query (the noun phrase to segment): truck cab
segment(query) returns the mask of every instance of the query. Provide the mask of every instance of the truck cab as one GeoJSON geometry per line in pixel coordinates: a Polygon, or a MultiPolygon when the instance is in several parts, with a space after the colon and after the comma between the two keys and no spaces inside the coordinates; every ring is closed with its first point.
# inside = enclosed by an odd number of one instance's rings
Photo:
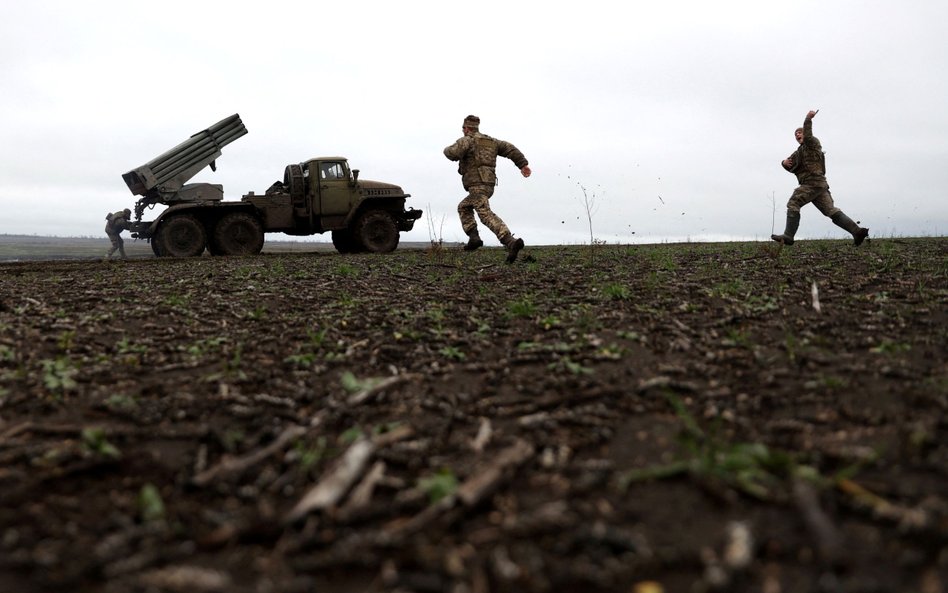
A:
{"type": "Polygon", "coordinates": [[[347,158],[339,156],[315,157],[298,164],[291,164],[285,168],[283,181],[275,183],[261,195],[251,192],[243,196],[242,201],[252,204],[260,214],[264,231],[300,235],[331,232],[334,246],[341,252],[349,253],[361,251],[384,252],[394,250],[398,243],[399,232],[410,230],[423,212],[413,209],[405,210],[405,199],[411,196],[394,184],[359,179],[359,169],[351,170],[347,158]]]}

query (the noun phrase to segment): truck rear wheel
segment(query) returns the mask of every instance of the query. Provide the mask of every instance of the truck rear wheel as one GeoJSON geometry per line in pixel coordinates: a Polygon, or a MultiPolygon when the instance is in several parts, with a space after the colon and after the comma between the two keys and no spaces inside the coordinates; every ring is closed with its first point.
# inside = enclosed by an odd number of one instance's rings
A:
{"type": "Polygon", "coordinates": [[[344,229],[340,230],[335,230],[331,232],[332,242],[337,251],[343,254],[356,253],[361,250],[361,247],[353,236],[352,232],[348,229],[344,229]]]}
{"type": "Polygon", "coordinates": [[[157,239],[152,237],[149,241],[153,252],[156,257],[161,257],[161,254],[158,245],[157,239]]]}
{"type": "Polygon", "coordinates": [[[375,253],[387,253],[395,250],[399,242],[399,233],[396,221],[390,212],[383,210],[369,210],[360,216],[355,226],[355,237],[367,251],[375,253]]]}
{"type": "Polygon", "coordinates": [[[161,222],[153,239],[156,243],[157,249],[156,253],[160,256],[183,257],[199,256],[204,252],[207,241],[207,236],[203,226],[197,218],[191,215],[179,214],[169,217],[161,222]]]}
{"type": "Polygon", "coordinates": [[[216,255],[253,255],[260,252],[264,243],[264,236],[261,224],[253,215],[243,212],[234,212],[224,216],[215,226],[212,239],[213,246],[212,253],[216,255]]]}

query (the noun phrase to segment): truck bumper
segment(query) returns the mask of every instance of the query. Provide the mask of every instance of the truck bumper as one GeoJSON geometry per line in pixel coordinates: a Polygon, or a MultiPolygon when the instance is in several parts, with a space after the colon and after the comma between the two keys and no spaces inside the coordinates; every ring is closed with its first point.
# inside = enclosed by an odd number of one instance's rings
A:
{"type": "Polygon", "coordinates": [[[130,237],[137,239],[150,239],[152,235],[152,228],[153,222],[137,221],[129,224],[128,230],[130,231],[130,237]]]}
{"type": "Polygon", "coordinates": [[[402,213],[398,223],[398,227],[400,231],[409,231],[413,228],[415,221],[422,217],[423,211],[410,208],[410,209],[402,213]]]}

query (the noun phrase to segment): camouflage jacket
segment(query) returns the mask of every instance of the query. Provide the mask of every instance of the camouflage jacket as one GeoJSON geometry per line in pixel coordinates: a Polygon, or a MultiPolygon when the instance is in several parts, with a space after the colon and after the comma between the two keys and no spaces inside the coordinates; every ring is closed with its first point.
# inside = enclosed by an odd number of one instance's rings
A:
{"type": "Polygon", "coordinates": [[[790,166],[787,170],[796,175],[799,184],[823,187],[827,187],[825,163],[825,155],[822,149],[820,141],[812,134],[812,119],[806,117],[803,128],[803,141],[794,153],[789,156],[790,166]]]}
{"type": "Polygon", "coordinates": [[[520,150],[510,143],[502,140],[498,140],[478,132],[473,132],[460,138],[452,145],[444,149],[445,156],[450,160],[460,162],[458,171],[462,177],[462,183],[465,189],[475,185],[496,185],[496,175],[495,171],[497,156],[501,156],[509,159],[520,169],[528,165],[528,161],[520,150]]]}
{"type": "Polygon", "coordinates": [[[129,229],[128,221],[125,216],[124,211],[118,211],[108,215],[106,218],[107,222],[105,228],[106,234],[119,234],[123,231],[129,229]]]}

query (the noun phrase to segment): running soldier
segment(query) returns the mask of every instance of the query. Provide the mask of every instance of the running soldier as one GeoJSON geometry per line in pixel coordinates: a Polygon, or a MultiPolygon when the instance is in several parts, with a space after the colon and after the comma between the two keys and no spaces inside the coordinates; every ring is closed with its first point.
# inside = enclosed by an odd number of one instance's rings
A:
{"type": "Polygon", "coordinates": [[[108,214],[106,218],[107,222],[105,227],[105,231],[111,242],[111,248],[108,250],[106,258],[110,260],[115,250],[119,251],[123,259],[127,259],[124,247],[124,243],[120,233],[129,228],[129,219],[132,212],[127,208],[123,210],[108,214]]]}
{"type": "Polygon", "coordinates": [[[812,134],[812,119],[818,112],[810,110],[806,115],[803,127],[795,130],[795,138],[800,145],[794,153],[782,161],[782,166],[788,171],[795,174],[800,185],[796,188],[788,202],[786,228],[783,234],[770,236],[774,241],[787,245],[792,245],[800,222],[800,208],[811,201],[823,215],[830,217],[834,224],[852,234],[856,246],[861,245],[868,235],[869,229],[861,227],[839,209],[835,207],[825,175],[825,158],[820,141],[812,134]]]}
{"type": "Polygon", "coordinates": [[[459,161],[459,172],[462,177],[462,185],[469,195],[459,203],[458,211],[462,227],[469,239],[464,249],[468,251],[476,250],[483,245],[474,216],[475,211],[481,222],[491,230],[507,250],[507,263],[513,263],[524,246],[523,240],[515,238],[503,220],[492,211],[489,204],[497,180],[495,171],[497,156],[508,158],[519,168],[524,178],[532,175],[527,160],[521,151],[509,142],[492,138],[479,132],[480,117],[469,115],[464,119],[462,129],[464,135],[443,151],[450,161],[459,161]]]}

